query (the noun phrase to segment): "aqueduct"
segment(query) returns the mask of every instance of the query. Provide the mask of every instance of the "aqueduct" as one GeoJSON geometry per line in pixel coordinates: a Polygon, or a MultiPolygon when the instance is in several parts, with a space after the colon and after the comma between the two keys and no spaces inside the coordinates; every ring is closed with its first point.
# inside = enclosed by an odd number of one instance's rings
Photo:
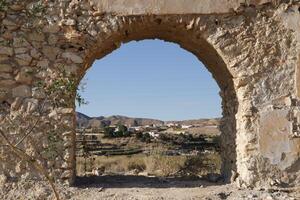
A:
{"type": "MultiPolygon", "coordinates": [[[[268,185],[276,180],[292,186],[300,183],[300,34],[300,3],[296,1],[243,0],[64,0],[16,1],[0,0],[0,102],[2,106],[0,117],[1,130],[7,134],[9,140],[13,143],[20,141],[17,147],[25,150],[28,155],[38,157],[38,161],[46,167],[55,180],[72,184],[75,176],[75,108],[76,86],[94,61],[103,57],[119,47],[123,43],[131,41],[156,38],[176,43],[197,56],[206,66],[220,86],[222,99],[223,117],[221,125],[222,141],[223,175],[226,180],[236,181],[239,185],[252,187],[268,185]],[[26,122],[30,122],[29,127],[25,127],[26,122]],[[34,129],[26,135],[28,129],[34,129]]],[[[10,151],[4,139],[0,139],[0,174],[13,178],[33,178],[37,173],[30,169],[30,165],[10,151]]]]}

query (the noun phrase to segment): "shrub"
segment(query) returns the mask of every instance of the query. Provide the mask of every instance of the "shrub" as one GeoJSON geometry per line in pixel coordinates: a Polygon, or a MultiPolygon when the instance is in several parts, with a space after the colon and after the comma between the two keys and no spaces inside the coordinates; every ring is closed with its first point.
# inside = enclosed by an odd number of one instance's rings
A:
{"type": "Polygon", "coordinates": [[[128,170],[138,170],[140,172],[144,171],[146,168],[146,164],[142,161],[135,160],[137,161],[132,161],[128,163],[128,167],[127,165],[128,170]]]}
{"type": "Polygon", "coordinates": [[[137,139],[141,139],[143,137],[143,133],[141,132],[137,132],[136,131],[135,136],[137,139]]]}
{"type": "Polygon", "coordinates": [[[142,142],[150,143],[151,141],[151,137],[149,133],[144,133],[141,139],[142,142]]]}
{"type": "Polygon", "coordinates": [[[108,138],[114,137],[114,133],[115,129],[111,127],[105,127],[104,130],[104,136],[106,137],[110,137],[108,138]]]}

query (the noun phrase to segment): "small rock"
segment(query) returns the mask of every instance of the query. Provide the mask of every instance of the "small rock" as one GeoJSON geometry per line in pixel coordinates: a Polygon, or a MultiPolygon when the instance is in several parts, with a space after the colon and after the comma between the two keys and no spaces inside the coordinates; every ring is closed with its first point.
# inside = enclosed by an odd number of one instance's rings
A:
{"type": "Polygon", "coordinates": [[[62,173],[61,178],[70,178],[71,177],[73,173],[72,174],[72,170],[66,170],[62,173]]]}
{"type": "Polygon", "coordinates": [[[31,61],[32,61],[32,57],[28,54],[18,54],[20,55],[16,55],[16,61],[17,61],[19,65],[30,65],[31,61]]]}
{"type": "Polygon", "coordinates": [[[32,89],[32,96],[37,99],[42,99],[46,97],[44,96],[46,96],[44,91],[41,89],[37,87],[36,87],[32,89]]]}
{"type": "Polygon", "coordinates": [[[38,105],[38,100],[34,99],[26,99],[24,104],[26,105],[26,111],[27,113],[31,113],[35,111],[37,109],[38,105]]]}
{"type": "Polygon", "coordinates": [[[64,69],[67,74],[76,74],[76,73],[78,69],[78,68],[75,64],[71,65],[72,64],[68,65],[64,65],[64,69]]]}
{"type": "Polygon", "coordinates": [[[17,48],[20,47],[29,47],[30,45],[26,39],[22,37],[17,37],[19,38],[14,38],[13,42],[13,46],[17,48]]]}
{"type": "Polygon", "coordinates": [[[57,43],[58,39],[58,37],[56,35],[52,34],[51,34],[48,39],[49,46],[50,45],[55,45],[57,43]]]}
{"type": "Polygon", "coordinates": [[[5,31],[2,36],[4,39],[8,40],[12,40],[13,38],[13,33],[12,35],[11,31],[5,31]]]}
{"type": "Polygon", "coordinates": [[[76,25],[76,21],[74,19],[70,19],[70,18],[66,20],[65,19],[64,24],[68,26],[72,26],[76,25]]]}
{"type": "Polygon", "coordinates": [[[10,87],[10,88],[14,86],[16,83],[16,81],[8,79],[6,80],[0,80],[0,87],[10,87]]]}
{"type": "Polygon", "coordinates": [[[9,73],[0,73],[0,79],[12,79],[12,75],[9,73]]]}
{"type": "Polygon", "coordinates": [[[28,36],[29,40],[34,41],[43,42],[45,39],[45,37],[43,33],[37,32],[31,32],[28,36]]]}
{"type": "Polygon", "coordinates": [[[12,91],[13,97],[31,97],[32,94],[31,89],[29,86],[25,85],[21,85],[17,87],[15,87],[12,91]]]}
{"type": "Polygon", "coordinates": [[[222,192],[217,194],[220,199],[224,200],[228,198],[231,194],[231,192],[227,194],[227,193],[222,192]]]}
{"type": "Polygon", "coordinates": [[[65,108],[61,109],[59,113],[64,114],[71,114],[75,111],[74,110],[73,108],[65,108]]]}
{"type": "Polygon", "coordinates": [[[2,25],[7,26],[16,26],[17,24],[11,20],[6,18],[6,20],[5,18],[2,22],[2,25]]]}
{"type": "Polygon", "coordinates": [[[42,54],[35,49],[32,49],[30,52],[30,54],[33,58],[38,59],[41,55],[42,54]]]}
{"type": "Polygon", "coordinates": [[[9,19],[4,19],[2,22],[3,25],[6,26],[7,29],[11,31],[15,30],[19,28],[19,25],[18,25],[13,21],[9,19]]]}
{"type": "Polygon", "coordinates": [[[46,59],[44,59],[42,60],[38,62],[37,61],[37,66],[40,67],[44,68],[48,68],[49,64],[49,61],[46,59]]]}
{"type": "Polygon", "coordinates": [[[5,175],[1,174],[0,177],[0,188],[3,188],[5,185],[7,181],[7,177],[5,175]]]}
{"type": "Polygon", "coordinates": [[[0,64],[0,72],[12,72],[13,70],[12,66],[8,64],[0,64]]]}
{"type": "Polygon", "coordinates": [[[48,58],[50,59],[48,60],[54,61],[56,58],[60,50],[59,48],[48,46],[44,46],[42,51],[44,55],[48,58]]]}
{"type": "Polygon", "coordinates": [[[11,9],[14,11],[20,11],[26,8],[23,8],[25,7],[19,4],[13,4],[15,5],[11,5],[10,8],[11,9]]]}
{"type": "Polygon", "coordinates": [[[10,90],[6,87],[4,88],[0,88],[0,100],[4,100],[8,98],[6,97],[10,94],[10,90]]]}
{"type": "Polygon", "coordinates": [[[31,84],[32,80],[32,76],[29,74],[32,73],[31,69],[27,67],[23,67],[25,68],[22,68],[15,78],[17,82],[27,84],[29,84],[27,85],[31,84]]]}
{"type": "Polygon", "coordinates": [[[72,52],[66,52],[62,54],[62,57],[68,59],[69,59],[73,62],[77,64],[83,63],[83,59],[79,56],[72,52]]]}
{"type": "Polygon", "coordinates": [[[23,98],[17,97],[13,102],[11,105],[11,108],[14,110],[18,110],[20,107],[23,101],[23,98]]]}
{"type": "MultiPolygon", "coordinates": [[[[0,63],[2,63],[4,61],[8,61],[10,58],[8,55],[0,54],[1,55],[0,58],[0,63]]],[[[0,48],[1,48],[1,47],[0,46],[0,48]]]]}
{"type": "Polygon", "coordinates": [[[257,195],[255,194],[250,194],[246,197],[250,199],[257,198],[257,195]]]}
{"type": "Polygon", "coordinates": [[[60,29],[59,25],[55,24],[51,24],[49,25],[44,27],[43,30],[44,33],[57,33],[61,30],[60,29]]]}
{"type": "Polygon", "coordinates": [[[265,200],[276,200],[271,196],[269,195],[265,197],[265,200]]]}
{"type": "Polygon", "coordinates": [[[0,47],[0,54],[12,56],[13,54],[13,49],[9,47],[1,46],[0,47]]]}
{"type": "Polygon", "coordinates": [[[190,22],[186,27],[187,30],[189,30],[193,28],[194,26],[194,19],[190,21],[190,22]]]}
{"type": "Polygon", "coordinates": [[[49,113],[48,117],[51,118],[52,118],[56,119],[58,115],[57,111],[55,110],[53,110],[53,111],[49,113]]]}
{"type": "Polygon", "coordinates": [[[15,50],[15,54],[23,54],[27,52],[29,50],[26,48],[16,48],[15,50]]]}

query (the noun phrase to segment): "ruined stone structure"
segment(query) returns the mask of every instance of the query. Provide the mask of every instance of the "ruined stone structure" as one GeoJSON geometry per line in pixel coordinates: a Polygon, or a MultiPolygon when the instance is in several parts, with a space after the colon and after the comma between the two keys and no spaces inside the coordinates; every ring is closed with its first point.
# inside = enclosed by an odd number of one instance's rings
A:
{"type": "MultiPolygon", "coordinates": [[[[37,120],[33,133],[25,138],[19,146],[30,155],[39,157],[39,162],[45,165],[55,180],[72,184],[75,176],[75,157],[74,153],[75,129],[75,91],[71,86],[79,83],[86,71],[96,59],[100,59],[127,42],[134,40],[153,39],[160,39],[178,44],[198,57],[212,74],[221,89],[223,116],[221,125],[222,139],[223,175],[226,180],[235,180],[240,186],[268,186],[276,181],[292,186],[300,183],[300,3],[296,1],[246,0],[44,0],[36,1],[0,0],[0,103],[4,108],[0,114],[0,127],[13,143],[20,140],[25,133],[18,134],[23,124],[11,127],[15,121],[24,120],[33,124],[37,120]],[[71,95],[62,93],[54,99],[42,85],[48,86],[53,85],[72,92],[71,95]],[[5,119],[4,115],[9,116],[10,120],[5,119]]],[[[36,174],[29,164],[12,153],[1,137],[0,144],[0,174],[12,178],[33,178],[36,174]]]]}

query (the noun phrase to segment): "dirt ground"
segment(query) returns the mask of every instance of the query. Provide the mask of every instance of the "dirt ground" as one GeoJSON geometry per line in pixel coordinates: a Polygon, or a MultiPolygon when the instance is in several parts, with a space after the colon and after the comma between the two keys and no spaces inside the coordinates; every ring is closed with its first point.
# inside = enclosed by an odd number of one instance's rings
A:
{"type": "MultiPolygon", "coordinates": [[[[249,200],[296,200],[300,199],[300,191],[286,191],[268,190],[262,189],[258,190],[242,189],[237,188],[234,184],[225,184],[208,182],[202,179],[186,180],[182,178],[163,178],[134,176],[105,176],[101,177],[96,177],[88,179],[84,178],[77,180],[77,185],[72,187],[57,185],[59,191],[62,199],[83,200],[203,200],[238,200],[242,199],[249,200]]],[[[38,181],[34,182],[30,181],[26,181],[17,184],[9,182],[0,186],[0,199],[10,200],[14,200],[18,199],[23,200],[44,200],[53,199],[52,192],[46,182],[38,181]]]]}

